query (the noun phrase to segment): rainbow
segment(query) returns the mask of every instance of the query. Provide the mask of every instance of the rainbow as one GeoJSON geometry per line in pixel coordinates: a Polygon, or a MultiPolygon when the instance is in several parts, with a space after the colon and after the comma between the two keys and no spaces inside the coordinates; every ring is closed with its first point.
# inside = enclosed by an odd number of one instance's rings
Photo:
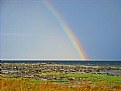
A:
{"type": "Polygon", "coordinates": [[[46,6],[48,8],[58,21],[60,25],[68,37],[71,42],[73,46],[79,54],[80,55],[80,59],[87,60],[88,58],[83,49],[80,43],[76,37],[73,31],[72,32],[72,28],[69,26],[64,18],[59,12],[55,6],[54,8],[54,5],[48,0],[43,0],[43,2],[46,6]]]}

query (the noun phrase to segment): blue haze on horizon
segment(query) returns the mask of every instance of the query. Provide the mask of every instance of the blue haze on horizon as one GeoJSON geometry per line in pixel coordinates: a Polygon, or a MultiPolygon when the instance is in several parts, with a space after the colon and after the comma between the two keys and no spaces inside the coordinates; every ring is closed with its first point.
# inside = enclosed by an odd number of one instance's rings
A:
{"type": "MultiPolygon", "coordinates": [[[[67,36],[64,32],[62,28],[59,24],[56,18],[52,13],[42,2],[42,0],[34,0],[36,1],[30,0],[1,0],[0,3],[0,22],[1,20],[0,27],[0,59],[79,59],[80,57],[79,55],[73,47],[70,41],[67,36]]],[[[89,59],[104,59],[109,60],[107,59],[116,60],[121,60],[121,0],[76,0],[51,0],[53,4],[66,20],[66,21],[70,26],[75,34],[82,45],[85,52],[88,55],[89,59]]]]}

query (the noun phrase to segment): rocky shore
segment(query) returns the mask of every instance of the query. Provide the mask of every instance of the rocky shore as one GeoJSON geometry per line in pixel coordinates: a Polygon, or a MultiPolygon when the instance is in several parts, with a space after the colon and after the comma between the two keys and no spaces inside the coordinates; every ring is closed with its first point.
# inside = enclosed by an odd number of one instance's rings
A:
{"type": "Polygon", "coordinates": [[[99,66],[92,66],[76,65],[67,65],[63,64],[49,63],[2,63],[1,66],[1,76],[5,77],[18,78],[20,77],[25,78],[32,78],[42,80],[57,80],[64,81],[77,80],[73,77],[69,78],[62,77],[64,76],[59,77],[54,75],[53,73],[55,73],[74,74],[78,73],[79,74],[101,74],[109,76],[121,76],[121,67],[117,67],[105,66],[107,67],[99,66]],[[46,73],[50,73],[52,74],[47,74],[46,73]],[[45,74],[46,74],[47,75],[43,75],[45,74]]]}

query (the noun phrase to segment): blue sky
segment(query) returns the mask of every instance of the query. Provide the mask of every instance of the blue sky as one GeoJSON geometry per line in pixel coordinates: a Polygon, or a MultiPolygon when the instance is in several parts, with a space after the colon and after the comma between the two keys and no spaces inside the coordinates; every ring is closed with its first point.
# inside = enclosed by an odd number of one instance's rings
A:
{"type": "MultiPolygon", "coordinates": [[[[56,18],[48,8],[42,2],[42,0],[34,0],[36,1],[30,0],[1,0],[0,3],[1,3],[0,8],[1,6],[1,13],[0,37],[0,59],[79,59],[79,55],[73,47],[69,40],[67,36],[62,29],[58,22],[56,18]]],[[[107,59],[116,60],[121,60],[121,0],[76,0],[52,0],[53,5],[57,8],[61,14],[65,17],[66,21],[71,27],[73,31],[82,45],[84,50],[90,59],[102,59],[109,60],[107,59]]]]}

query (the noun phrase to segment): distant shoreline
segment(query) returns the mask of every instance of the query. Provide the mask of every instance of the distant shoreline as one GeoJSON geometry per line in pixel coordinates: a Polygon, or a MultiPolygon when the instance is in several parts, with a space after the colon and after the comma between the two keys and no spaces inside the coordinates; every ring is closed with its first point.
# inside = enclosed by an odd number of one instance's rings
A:
{"type": "Polygon", "coordinates": [[[70,60],[67,61],[63,60],[1,60],[0,64],[1,63],[53,63],[60,64],[73,65],[79,65],[92,66],[108,66],[121,67],[121,61],[78,61],[72,60],[74,61],[70,60]]]}

